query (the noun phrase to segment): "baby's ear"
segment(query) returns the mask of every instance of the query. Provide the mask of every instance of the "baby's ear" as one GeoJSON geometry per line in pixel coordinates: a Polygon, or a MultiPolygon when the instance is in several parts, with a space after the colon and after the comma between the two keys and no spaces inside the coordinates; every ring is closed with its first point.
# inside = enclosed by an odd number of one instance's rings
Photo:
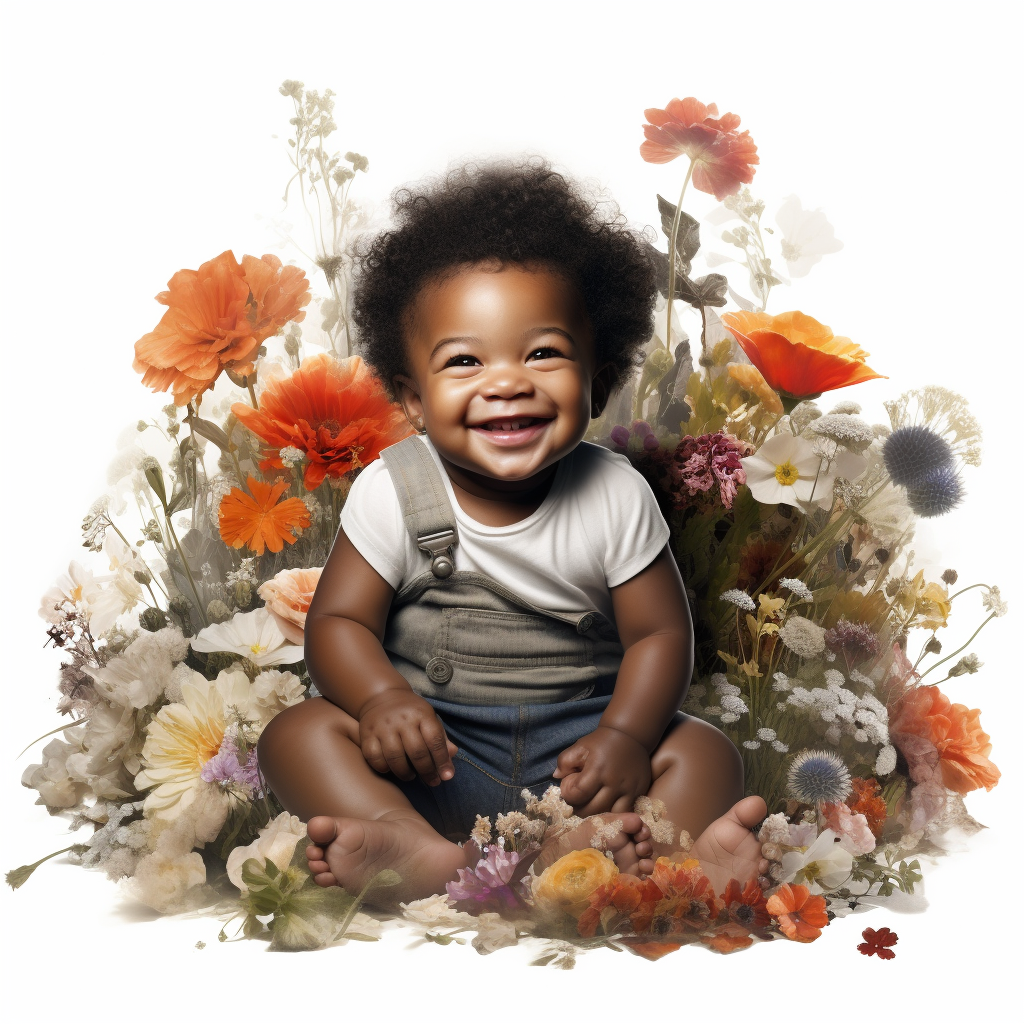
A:
{"type": "Polygon", "coordinates": [[[418,430],[422,430],[424,426],[422,403],[415,382],[409,377],[402,375],[396,375],[393,379],[394,388],[399,401],[411,425],[418,430]]]}

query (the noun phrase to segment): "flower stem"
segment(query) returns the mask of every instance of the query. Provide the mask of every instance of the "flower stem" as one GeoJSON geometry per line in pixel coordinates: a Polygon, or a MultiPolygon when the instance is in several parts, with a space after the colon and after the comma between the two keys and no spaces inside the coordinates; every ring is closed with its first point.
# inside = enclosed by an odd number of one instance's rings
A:
{"type": "Polygon", "coordinates": [[[254,409],[258,411],[259,407],[254,390],[253,384],[247,382],[247,387],[250,397],[251,402],[254,409]]]}
{"type": "Polygon", "coordinates": [[[666,299],[666,335],[665,342],[666,350],[671,352],[671,337],[672,317],[676,271],[676,246],[682,210],[682,202],[694,168],[694,161],[691,159],[683,184],[673,219],[669,242],[669,260],[668,283],[666,299]]]}
{"type": "Polygon", "coordinates": [[[970,645],[980,632],[996,615],[993,613],[986,618],[968,640],[967,642],[955,651],[935,663],[920,676],[922,681],[929,673],[940,665],[948,661],[965,650],[970,645]]]}

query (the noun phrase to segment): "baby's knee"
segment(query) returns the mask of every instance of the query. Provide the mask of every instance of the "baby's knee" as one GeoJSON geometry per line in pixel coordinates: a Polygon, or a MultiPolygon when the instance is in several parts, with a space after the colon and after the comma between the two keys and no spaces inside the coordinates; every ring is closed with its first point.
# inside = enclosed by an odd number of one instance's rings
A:
{"type": "Polygon", "coordinates": [[[691,775],[697,770],[707,772],[739,789],[743,786],[744,771],[742,757],[735,744],[719,729],[707,722],[692,716],[680,714],[652,757],[652,771],[656,777],[675,764],[689,769],[687,773],[691,775]]]}
{"type": "Polygon", "coordinates": [[[348,735],[351,719],[346,713],[321,697],[316,697],[283,709],[264,727],[257,744],[258,759],[262,770],[273,772],[275,767],[283,762],[292,763],[299,752],[318,747],[322,739],[329,741],[338,734],[348,735]]]}

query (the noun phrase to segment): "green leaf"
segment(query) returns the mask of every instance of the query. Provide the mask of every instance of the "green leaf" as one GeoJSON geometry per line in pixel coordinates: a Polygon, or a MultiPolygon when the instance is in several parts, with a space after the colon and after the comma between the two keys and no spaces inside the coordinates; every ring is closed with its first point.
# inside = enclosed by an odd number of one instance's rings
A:
{"type": "MultiPolygon", "coordinates": [[[[682,266],[677,265],[677,273],[680,268],[685,276],[689,274],[693,258],[700,249],[699,222],[683,210],[680,214],[676,240],[676,251],[682,266]]],[[[678,207],[658,195],[657,199],[659,212],[661,216],[662,229],[666,237],[671,241],[672,224],[678,207]]]]}
{"type": "Polygon", "coordinates": [[[225,453],[230,452],[232,447],[227,435],[219,426],[212,422],[193,415],[187,421],[194,432],[212,442],[225,453]]]}
{"type": "Polygon", "coordinates": [[[726,293],[728,286],[727,278],[722,274],[712,273],[691,281],[687,276],[680,277],[676,288],[680,297],[695,307],[724,306],[728,303],[726,293]]]}
{"type": "Polygon", "coordinates": [[[528,966],[537,966],[539,967],[546,966],[552,962],[558,954],[556,953],[549,953],[551,954],[544,955],[530,962],[528,966]]]}

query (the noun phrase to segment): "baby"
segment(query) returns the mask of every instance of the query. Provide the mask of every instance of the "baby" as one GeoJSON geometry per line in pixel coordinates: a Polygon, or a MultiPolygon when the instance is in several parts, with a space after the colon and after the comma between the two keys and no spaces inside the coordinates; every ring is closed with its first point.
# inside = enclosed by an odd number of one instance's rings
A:
{"type": "MultiPolygon", "coordinates": [[[[638,796],[661,800],[675,827],[697,838],[691,851],[719,888],[731,876],[744,881],[766,867],[751,829],[767,813],[762,799],[743,795],[742,761],[729,739],[707,723],[679,713],[692,671],[692,626],[682,581],[668,543],[669,531],[649,486],[624,457],[581,440],[613,391],[629,377],[651,332],[656,276],[644,240],[545,163],[533,161],[460,168],[438,182],[395,193],[396,229],[378,235],[362,256],[353,309],[365,358],[419,431],[364,468],[353,484],[305,625],[305,661],[321,696],[285,710],[265,729],[258,746],[261,768],[282,805],[308,822],[308,861],[318,883],[357,890],[380,869],[393,868],[404,880],[387,898],[409,900],[440,892],[466,863],[462,846],[478,814],[492,817],[522,807],[521,790],[541,794],[555,779],[576,814],[622,823],[609,845],[621,870],[645,875],[672,844],[657,843],[634,809],[638,796]]],[[[577,844],[584,847],[593,831],[581,827],[577,844]]]]}

